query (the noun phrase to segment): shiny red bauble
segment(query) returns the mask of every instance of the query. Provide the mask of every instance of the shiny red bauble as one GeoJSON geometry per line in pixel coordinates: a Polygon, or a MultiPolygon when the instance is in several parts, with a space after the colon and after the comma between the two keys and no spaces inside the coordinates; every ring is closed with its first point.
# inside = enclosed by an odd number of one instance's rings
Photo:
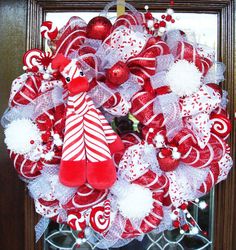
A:
{"type": "Polygon", "coordinates": [[[162,171],[167,172],[174,171],[179,165],[179,160],[172,158],[171,154],[170,156],[167,156],[163,158],[159,156],[157,157],[160,168],[162,171]]]}
{"type": "Polygon", "coordinates": [[[125,63],[120,61],[119,61],[109,69],[108,69],[106,73],[107,83],[110,87],[117,87],[119,86],[128,80],[129,76],[129,69],[125,63]]]}
{"type": "Polygon", "coordinates": [[[86,30],[86,34],[87,38],[93,39],[104,40],[110,33],[110,31],[112,27],[110,20],[105,17],[101,16],[97,16],[90,20],[87,26],[86,30]]]}

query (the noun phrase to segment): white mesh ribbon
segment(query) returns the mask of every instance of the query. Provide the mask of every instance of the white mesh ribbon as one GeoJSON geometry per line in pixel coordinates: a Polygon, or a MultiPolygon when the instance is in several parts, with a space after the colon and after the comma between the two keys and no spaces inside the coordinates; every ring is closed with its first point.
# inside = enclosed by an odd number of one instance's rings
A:
{"type": "Polygon", "coordinates": [[[58,173],[58,166],[56,165],[48,167],[49,169],[46,167],[43,169],[40,176],[28,184],[28,188],[31,195],[35,200],[37,200],[41,198],[47,200],[58,200],[62,205],[67,203],[75,194],[77,190],[77,188],[72,188],[62,185],[59,180],[58,173]]]}
{"type": "Polygon", "coordinates": [[[222,109],[226,110],[226,109],[228,102],[228,92],[224,90],[222,92],[222,96],[220,106],[222,109]]]}
{"type": "Polygon", "coordinates": [[[165,55],[161,55],[156,57],[156,68],[158,72],[165,71],[163,70],[168,70],[172,65],[174,62],[174,56],[172,54],[169,54],[165,55]]]}
{"type": "Polygon", "coordinates": [[[114,217],[113,221],[107,233],[103,236],[102,234],[98,234],[91,230],[85,231],[86,237],[87,240],[98,248],[104,249],[108,249],[111,247],[117,248],[125,245],[132,241],[134,239],[122,239],[121,236],[124,230],[125,224],[126,221],[124,217],[119,214],[115,214],[114,217]]]}
{"type": "Polygon", "coordinates": [[[91,89],[88,93],[92,99],[96,108],[101,107],[108,99],[114,95],[114,91],[112,90],[103,83],[102,82],[98,82],[98,85],[91,89]]]}
{"type": "Polygon", "coordinates": [[[226,67],[223,63],[219,62],[216,62],[209,70],[207,74],[204,78],[203,81],[205,84],[210,83],[214,83],[219,84],[219,83],[224,81],[225,80],[224,75],[225,69],[226,71],[226,67]]]}
{"type": "Polygon", "coordinates": [[[165,71],[161,71],[150,77],[151,84],[154,90],[155,89],[159,88],[165,86],[166,86],[166,73],[165,71]]]}
{"type": "Polygon", "coordinates": [[[123,179],[131,182],[138,178],[148,171],[148,169],[153,169],[151,168],[157,169],[158,165],[159,167],[156,157],[156,151],[153,145],[145,144],[144,145],[140,143],[135,145],[128,148],[125,152],[120,162],[118,172],[118,176],[119,176],[123,179]]]}
{"type": "Polygon", "coordinates": [[[170,216],[170,215],[172,211],[172,207],[170,205],[169,207],[163,206],[163,218],[158,226],[152,231],[155,232],[157,234],[162,232],[166,230],[172,230],[173,228],[173,221],[170,216]]]}
{"type": "Polygon", "coordinates": [[[200,196],[201,194],[198,190],[204,181],[207,176],[209,170],[208,168],[200,169],[195,168],[182,164],[180,164],[176,170],[171,172],[166,172],[166,176],[168,177],[170,186],[169,187],[169,193],[173,206],[178,207],[185,201],[192,200],[196,199],[195,198],[200,196]]]}
{"type": "Polygon", "coordinates": [[[36,242],[38,242],[38,241],[42,236],[47,228],[49,224],[50,220],[49,218],[42,217],[36,225],[35,228],[35,232],[36,242]]]}
{"type": "Polygon", "coordinates": [[[178,42],[185,41],[185,39],[183,35],[181,35],[180,30],[171,30],[167,32],[164,38],[171,51],[171,52],[175,57],[176,55],[176,49],[178,42]]]}
{"type": "Polygon", "coordinates": [[[154,112],[157,114],[163,114],[164,118],[164,124],[166,128],[167,132],[167,136],[170,140],[178,131],[180,131],[183,126],[181,113],[179,105],[179,99],[176,94],[172,93],[168,94],[162,95],[157,96],[154,102],[154,112]]]}
{"type": "Polygon", "coordinates": [[[102,41],[100,40],[94,39],[86,38],[84,44],[85,45],[91,46],[92,48],[97,49],[99,48],[102,43],[102,41]]]}
{"type": "Polygon", "coordinates": [[[63,96],[63,89],[59,87],[55,87],[54,89],[46,92],[42,94],[34,100],[34,103],[32,103],[22,106],[14,107],[10,109],[6,110],[6,111],[2,117],[1,122],[2,126],[5,128],[8,124],[14,120],[24,118],[28,118],[34,120],[40,115],[52,108],[64,103],[63,96]]]}
{"type": "Polygon", "coordinates": [[[103,71],[105,69],[111,68],[114,64],[121,60],[122,60],[121,54],[117,48],[112,49],[108,44],[104,43],[99,47],[99,48],[96,53],[96,55],[98,59],[99,63],[98,67],[99,71],[103,71]]]}
{"type": "Polygon", "coordinates": [[[141,86],[138,84],[138,80],[136,76],[132,74],[130,74],[129,79],[124,83],[116,89],[126,101],[130,101],[130,100],[134,94],[140,90],[141,90],[141,86]]]}

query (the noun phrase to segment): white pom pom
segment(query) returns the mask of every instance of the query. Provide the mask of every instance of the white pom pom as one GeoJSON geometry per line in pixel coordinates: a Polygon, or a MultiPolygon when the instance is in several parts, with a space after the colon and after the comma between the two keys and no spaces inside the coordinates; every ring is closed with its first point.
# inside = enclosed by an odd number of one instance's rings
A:
{"type": "Polygon", "coordinates": [[[174,222],[178,217],[175,213],[171,213],[170,216],[170,217],[174,222]]]}
{"type": "Polygon", "coordinates": [[[31,120],[27,119],[18,119],[13,121],[8,125],[8,126],[5,131],[5,142],[9,150],[11,150],[16,153],[21,154],[26,154],[35,149],[37,145],[39,145],[41,141],[41,135],[40,131],[37,127],[31,120]]]}
{"type": "Polygon", "coordinates": [[[153,203],[154,201],[152,197],[152,192],[148,189],[136,184],[130,184],[118,188],[123,189],[119,194],[117,197],[117,204],[120,211],[123,216],[130,219],[141,219],[148,215],[151,211],[153,207],[153,203]]]}
{"type": "Polygon", "coordinates": [[[147,6],[146,4],[144,7],[145,10],[148,10],[149,8],[148,4],[147,6]]]}
{"type": "Polygon", "coordinates": [[[160,27],[159,30],[160,33],[164,33],[166,30],[166,28],[164,27],[160,27]]]}
{"type": "Polygon", "coordinates": [[[27,66],[23,66],[23,70],[25,71],[29,68],[27,66]]]}
{"type": "Polygon", "coordinates": [[[195,235],[199,233],[199,229],[197,227],[193,227],[189,232],[190,234],[195,235]]]}
{"type": "Polygon", "coordinates": [[[201,80],[202,74],[194,64],[189,62],[185,60],[180,60],[173,64],[173,65],[167,73],[167,77],[166,78],[169,85],[172,91],[178,95],[182,97],[187,95],[191,95],[192,94],[198,90],[201,84],[201,80]]]}
{"type": "Polygon", "coordinates": [[[155,144],[156,148],[162,148],[165,141],[164,136],[160,134],[157,134],[154,138],[153,140],[155,144]]]}
{"type": "Polygon", "coordinates": [[[177,151],[173,151],[172,154],[173,159],[180,159],[181,155],[181,153],[177,151]]]}
{"type": "Polygon", "coordinates": [[[44,159],[47,161],[48,161],[52,160],[55,154],[53,151],[51,151],[49,152],[44,155],[44,159]]]}
{"type": "Polygon", "coordinates": [[[50,79],[50,75],[46,73],[44,74],[43,75],[43,79],[47,80],[50,79]]]}
{"type": "Polygon", "coordinates": [[[201,201],[200,203],[199,201],[199,208],[203,210],[204,209],[207,207],[207,203],[205,201],[201,201]]]}
{"type": "Polygon", "coordinates": [[[167,9],[166,13],[169,15],[173,15],[174,14],[174,10],[170,8],[168,9],[167,9]]]}

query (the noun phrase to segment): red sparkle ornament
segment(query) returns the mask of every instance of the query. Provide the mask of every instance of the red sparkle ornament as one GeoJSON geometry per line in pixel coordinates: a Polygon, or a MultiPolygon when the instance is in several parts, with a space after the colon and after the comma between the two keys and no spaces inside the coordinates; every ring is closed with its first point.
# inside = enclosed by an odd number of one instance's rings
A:
{"type": "Polygon", "coordinates": [[[188,204],[184,203],[180,205],[180,208],[183,210],[187,209],[188,204]]]}
{"type": "Polygon", "coordinates": [[[167,22],[171,21],[172,17],[171,15],[167,15],[166,17],[166,21],[169,21],[167,22]]]}
{"type": "Polygon", "coordinates": [[[126,81],[128,80],[129,76],[129,69],[125,63],[120,61],[119,61],[109,69],[108,69],[106,73],[107,81],[108,85],[112,87],[117,87],[122,84],[126,81]]]}
{"type": "Polygon", "coordinates": [[[155,23],[154,26],[155,29],[158,29],[159,27],[159,23],[155,23]]]}
{"type": "Polygon", "coordinates": [[[175,23],[175,19],[173,19],[172,18],[171,23],[175,23]]]}
{"type": "Polygon", "coordinates": [[[112,29],[112,25],[110,21],[110,20],[105,17],[101,16],[97,16],[90,20],[87,26],[86,30],[87,34],[86,32],[87,37],[93,39],[104,40],[110,33],[111,27],[112,29]]]}
{"type": "Polygon", "coordinates": [[[31,139],[30,144],[34,144],[35,143],[33,139],[32,141],[31,139]]]}
{"type": "Polygon", "coordinates": [[[160,22],[159,26],[162,27],[166,27],[166,22],[164,21],[160,21],[160,22]]]}
{"type": "Polygon", "coordinates": [[[194,226],[196,224],[194,220],[192,219],[191,218],[190,223],[194,226]]]}
{"type": "Polygon", "coordinates": [[[148,21],[149,20],[153,19],[152,13],[151,12],[147,12],[145,13],[145,17],[148,21]]]}
{"type": "Polygon", "coordinates": [[[182,228],[184,231],[188,231],[189,229],[190,228],[188,224],[184,224],[182,227],[182,228]]]}
{"type": "Polygon", "coordinates": [[[32,72],[37,73],[39,69],[37,66],[33,66],[31,70],[32,72]]]}
{"type": "Polygon", "coordinates": [[[165,15],[162,15],[161,18],[164,19],[165,19],[165,15]]]}
{"type": "Polygon", "coordinates": [[[173,224],[174,227],[177,228],[180,226],[180,222],[178,221],[174,221],[173,224]]]}

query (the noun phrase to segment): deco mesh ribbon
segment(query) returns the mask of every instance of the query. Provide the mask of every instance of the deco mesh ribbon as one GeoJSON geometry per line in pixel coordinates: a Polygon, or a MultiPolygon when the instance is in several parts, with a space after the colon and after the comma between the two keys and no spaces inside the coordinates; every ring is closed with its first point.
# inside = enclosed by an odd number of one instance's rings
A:
{"type": "MultiPolygon", "coordinates": [[[[226,140],[231,130],[230,120],[226,110],[227,93],[221,89],[220,84],[224,79],[225,65],[215,61],[214,51],[205,46],[190,42],[186,33],[180,30],[169,30],[166,26],[174,22],[172,9],[167,11],[160,20],[155,19],[150,12],[140,13],[127,3],[129,11],[115,20],[113,25],[107,17],[108,9],[117,3],[113,2],[104,9],[101,15],[92,19],[88,24],[79,17],[73,16],[60,31],[50,22],[44,22],[41,28],[42,36],[47,39],[50,52],[33,49],[26,52],[23,59],[25,73],[13,81],[9,101],[9,106],[2,118],[2,125],[5,129],[5,141],[15,168],[21,179],[26,182],[30,195],[34,199],[36,212],[43,218],[36,227],[36,238],[40,238],[49,223],[49,219],[61,223],[67,223],[73,230],[78,231],[78,244],[88,241],[100,248],[119,247],[127,244],[134,239],[141,240],[144,234],[153,231],[157,233],[179,227],[181,232],[196,233],[196,227],[189,222],[190,214],[186,211],[191,202],[208,193],[214,185],[225,179],[232,166],[229,147],[226,140]],[[138,124],[134,132],[134,121],[138,124]],[[119,135],[114,132],[109,123],[119,135]]],[[[204,208],[204,203],[198,206],[204,208]]]]}

